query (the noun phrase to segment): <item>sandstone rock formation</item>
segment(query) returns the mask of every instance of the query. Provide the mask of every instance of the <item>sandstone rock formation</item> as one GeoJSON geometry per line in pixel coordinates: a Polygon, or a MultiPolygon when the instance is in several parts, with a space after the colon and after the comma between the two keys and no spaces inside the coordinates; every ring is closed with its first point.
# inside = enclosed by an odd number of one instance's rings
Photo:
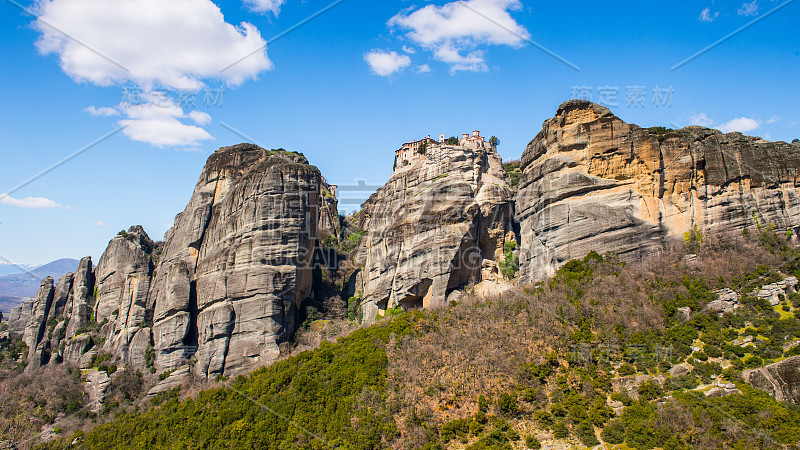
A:
{"type": "Polygon", "coordinates": [[[751,294],[759,298],[767,300],[772,306],[777,306],[781,301],[781,296],[785,296],[794,292],[798,282],[797,278],[793,276],[789,276],[778,282],[762,286],[759,290],[755,291],[751,294]]]}
{"type": "Polygon", "coordinates": [[[794,356],[779,362],[755,369],[744,371],[742,375],[745,380],[754,387],[766,392],[779,401],[784,401],[796,405],[800,405],[800,356],[794,356]]]}
{"type": "Polygon", "coordinates": [[[47,362],[45,358],[49,359],[48,353],[45,344],[50,341],[44,340],[46,329],[46,322],[52,306],[55,290],[54,281],[51,277],[47,277],[42,281],[38,292],[33,304],[33,312],[31,318],[26,327],[23,334],[23,340],[29,349],[27,370],[34,370],[47,362]]]}
{"type": "Polygon", "coordinates": [[[83,258],[75,274],[64,275],[55,286],[50,278],[45,280],[36,299],[15,309],[11,318],[29,346],[29,370],[42,364],[66,362],[88,368],[94,355],[108,354],[115,364],[168,371],[189,363],[197,375],[234,374],[274,361],[280,354],[279,345],[291,338],[296,328],[299,307],[311,291],[313,257],[320,225],[332,236],[339,231],[335,187],[328,185],[302,155],[283,151],[269,151],[247,144],[219,149],[209,158],[185,211],[177,216],[162,245],[151,240],[141,226],[132,227],[112,239],[95,269],[90,258],[83,258]],[[322,188],[329,194],[321,199],[322,188]]]}
{"type": "Polygon", "coordinates": [[[528,145],[521,159],[522,176],[516,200],[517,217],[521,227],[520,282],[531,283],[551,275],[564,263],[594,250],[600,253],[614,252],[627,260],[637,260],[660,251],[667,239],[683,239],[686,234],[697,230],[705,233],[736,232],[770,224],[782,232],[798,233],[800,225],[800,197],[797,186],[800,163],[800,145],[766,141],[758,138],[693,126],[678,130],[646,129],[623,122],[606,108],[584,100],[572,100],[560,105],[555,117],[544,122],[542,130],[528,145]]]}
{"type": "Polygon", "coordinates": [[[22,334],[27,326],[33,313],[33,310],[35,299],[28,299],[13,308],[8,317],[9,330],[17,334],[22,334]]]}
{"type": "Polygon", "coordinates": [[[147,310],[152,312],[153,336],[157,370],[173,369],[195,359],[195,373],[203,375],[237,373],[275,360],[279,355],[279,345],[291,338],[295,330],[298,307],[311,290],[311,261],[317,236],[321,179],[318,169],[307,164],[305,158],[285,152],[272,152],[247,144],[220,149],[209,158],[187,207],[176,219],[174,227],[168,231],[148,296],[147,310]]]}
{"type": "Polygon", "coordinates": [[[103,408],[103,402],[107,394],[112,381],[106,371],[92,370],[86,375],[86,380],[84,386],[85,391],[88,395],[88,403],[91,412],[97,414],[101,412],[103,408]]]}
{"type": "Polygon", "coordinates": [[[91,257],[86,257],[81,260],[73,278],[72,298],[66,307],[69,309],[69,320],[66,331],[66,337],[70,339],[76,336],[77,332],[83,327],[87,325],[91,319],[94,302],[94,282],[95,280],[91,257]]]}
{"type": "Polygon", "coordinates": [[[739,307],[739,303],[740,297],[738,293],[728,288],[724,288],[715,292],[716,299],[705,305],[704,310],[719,313],[725,313],[730,312],[739,307]]]}
{"type": "Polygon", "coordinates": [[[149,237],[141,226],[135,226],[113,238],[98,263],[96,270],[97,298],[94,314],[97,322],[105,323],[99,332],[105,343],[104,351],[115,356],[121,363],[144,367],[146,349],[151,345],[151,331],[145,322],[148,293],[154,268],[154,252],[156,245],[149,237]]]}
{"type": "Polygon", "coordinates": [[[426,154],[406,160],[386,184],[370,197],[359,214],[360,226],[366,233],[360,242],[364,250],[357,263],[363,267],[362,306],[364,321],[371,322],[387,308],[399,307],[408,308],[442,305],[450,292],[469,283],[500,278],[497,263],[503,256],[503,244],[507,238],[513,240],[513,208],[510,191],[505,182],[500,158],[493,147],[475,148],[443,145],[429,148],[426,154]]]}

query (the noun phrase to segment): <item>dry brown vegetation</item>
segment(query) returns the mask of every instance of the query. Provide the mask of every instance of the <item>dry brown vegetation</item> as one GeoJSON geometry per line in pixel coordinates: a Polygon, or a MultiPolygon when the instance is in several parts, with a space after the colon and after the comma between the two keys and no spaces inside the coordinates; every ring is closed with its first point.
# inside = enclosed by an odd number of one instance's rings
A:
{"type": "MultiPolygon", "coordinates": [[[[451,420],[467,417],[477,412],[479,395],[494,399],[504,393],[531,387],[539,398],[520,404],[532,414],[553,386],[542,386],[530,377],[527,367],[544,364],[548,355],[557,350],[560,366],[569,368],[570,362],[563,354],[580,341],[582,332],[593,333],[611,348],[623,348],[632,334],[665,329],[664,301],[689,293],[683,282],[685,276],[701,278],[712,288],[742,287],[745,279],[759,265],[775,267],[786,263],[779,252],[771,253],[769,246],[742,238],[726,237],[722,239],[708,238],[688,248],[682,244],[673,246],[662,254],[641,263],[625,264],[612,255],[604,255],[605,264],[589,258],[587,265],[592,270],[591,281],[578,278],[571,281],[562,272],[553,280],[533,286],[515,288],[494,299],[482,299],[468,295],[458,304],[426,314],[419,324],[419,336],[408,336],[388,346],[390,396],[398,405],[398,421],[403,437],[394,443],[396,448],[414,448],[430,440],[426,430],[432,423],[441,424],[451,420]],[[686,257],[688,250],[696,252],[697,258],[686,257]]],[[[676,425],[688,419],[684,410],[676,410],[664,415],[676,425]]],[[[578,388],[581,380],[568,380],[578,388]]]]}

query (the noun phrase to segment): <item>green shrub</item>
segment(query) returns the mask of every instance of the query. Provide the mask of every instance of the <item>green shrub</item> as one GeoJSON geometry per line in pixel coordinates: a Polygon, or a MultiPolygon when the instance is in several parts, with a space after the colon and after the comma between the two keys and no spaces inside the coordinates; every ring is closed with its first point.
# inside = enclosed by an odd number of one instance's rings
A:
{"type": "Polygon", "coordinates": [[[504,259],[498,265],[501,273],[505,279],[512,280],[516,275],[519,270],[519,258],[515,255],[516,243],[513,241],[508,241],[504,243],[504,259]]]}
{"type": "Polygon", "coordinates": [[[588,421],[584,421],[577,425],[576,429],[576,433],[581,442],[588,447],[592,447],[600,443],[597,439],[594,428],[588,421]]]}
{"type": "Polygon", "coordinates": [[[525,437],[525,443],[528,449],[532,449],[537,450],[541,448],[541,444],[540,441],[534,436],[530,435],[525,437]]]}
{"type": "Polygon", "coordinates": [[[627,363],[623,363],[619,368],[617,372],[621,376],[628,376],[636,374],[636,370],[631,364],[627,363]]]}
{"type": "Polygon", "coordinates": [[[445,444],[458,437],[465,437],[470,434],[470,424],[472,420],[468,418],[460,419],[453,420],[442,425],[440,432],[441,441],[445,444]]]}
{"type": "Polygon", "coordinates": [[[601,433],[602,440],[608,443],[614,445],[622,444],[625,440],[625,427],[623,423],[619,418],[608,423],[603,429],[601,433]]]}
{"type": "Polygon", "coordinates": [[[501,414],[509,416],[517,414],[519,410],[516,396],[506,393],[500,395],[497,403],[498,409],[501,414]]]}
{"type": "Polygon", "coordinates": [[[478,399],[478,409],[479,411],[484,413],[488,411],[489,401],[481,394],[478,399]]]}
{"type": "Polygon", "coordinates": [[[663,395],[663,390],[661,385],[657,381],[651,380],[647,380],[640,384],[638,388],[638,393],[640,397],[646,400],[652,400],[657,398],[663,395]]]}
{"type": "Polygon", "coordinates": [[[563,421],[558,421],[554,426],[553,431],[555,439],[566,439],[569,435],[569,430],[567,426],[563,421]]]}

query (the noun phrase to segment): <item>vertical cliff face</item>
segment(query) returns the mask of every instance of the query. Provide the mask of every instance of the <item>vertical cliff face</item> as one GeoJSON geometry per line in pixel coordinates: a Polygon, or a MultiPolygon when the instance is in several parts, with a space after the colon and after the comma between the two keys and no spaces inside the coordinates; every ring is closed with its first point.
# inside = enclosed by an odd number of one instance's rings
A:
{"type": "Polygon", "coordinates": [[[49,342],[45,337],[47,319],[51,309],[55,293],[54,281],[51,277],[47,277],[42,281],[38,292],[33,304],[32,316],[25,329],[23,335],[23,340],[29,349],[27,370],[34,370],[43,364],[46,364],[49,357],[49,349],[45,346],[49,342]]]}
{"type": "Polygon", "coordinates": [[[104,351],[115,356],[121,363],[142,368],[145,364],[145,352],[151,344],[151,330],[145,320],[146,316],[147,297],[153,272],[156,246],[141,226],[133,226],[126,232],[122,232],[112,240],[98,262],[95,272],[97,298],[94,310],[95,320],[102,325],[100,334],[104,342],[104,351]]]}
{"type": "Polygon", "coordinates": [[[516,200],[517,215],[521,228],[521,282],[528,283],[546,278],[569,259],[582,257],[590,251],[613,252],[628,260],[637,260],[661,250],[667,238],[682,239],[685,233],[697,229],[706,232],[742,232],[742,228],[770,224],[795,233],[800,225],[800,199],[797,188],[797,172],[800,167],[800,146],[697,127],[688,127],[680,130],[644,129],[625,123],[603,107],[580,99],[561,104],[555,117],[544,122],[542,130],[525,149],[521,163],[523,174],[516,200]]]}
{"type": "Polygon", "coordinates": [[[81,260],[74,275],[71,299],[66,306],[70,313],[65,313],[68,319],[68,324],[66,330],[66,338],[70,339],[76,336],[81,329],[88,325],[91,319],[94,306],[94,283],[95,279],[91,257],[86,257],[81,260]]]}
{"type": "Polygon", "coordinates": [[[171,369],[195,359],[195,372],[203,375],[236,373],[275,360],[279,355],[279,345],[289,339],[295,331],[297,308],[311,290],[311,260],[316,239],[321,178],[317,169],[307,164],[304,158],[286,153],[274,154],[256,146],[246,144],[220,149],[209,158],[187,208],[176,218],[175,225],[167,234],[163,252],[157,265],[148,297],[148,309],[152,312],[153,334],[157,369],[171,369]]]}
{"type": "Polygon", "coordinates": [[[311,292],[313,256],[319,223],[334,233],[336,198],[320,199],[322,180],[318,170],[301,155],[283,151],[270,151],[244,144],[220,149],[209,158],[185,211],[178,215],[163,244],[153,242],[139,225],[113,238],[94,269],[91,258],[83,258],[75,274],[66,274],[55,286],[52,279],[45,279],[36,299],[15,309],[11,316],[29,348],[29,370],[48,363],[68,362],[86,367],[95,353],[109,353],[115,363],[144,368],[154,363],[156,369],[167,370],[192,362],[196,375],[236,374],[275,360],[280,355],[279,345],[291,338],[297,326],[298,308],[311,292]],[[154,361],[147,355],[152,347],[154,361]],[[320,209],[327,211],[323,221],[320,209]]]}
{"type": "Polygon", "coordinates": [[[363,267],[363,297],[362,308],[365,320],[370,323],[387,308],[400,307],[406,308],[442,305],[450,292],[469,283],[498,278],[497,260],[503,255],[503,243],[512,228],[513,210],[510,192],[504,180],[501,161],[494,148],[472,149],[459,146],[442,146],[428,149],[426,154],[411,159],[409,163],[400,167],[390,180],[365,202],[359,216],[361,228],[366,232],[360,244],[363,248],[358,261],[363,267]]]}
{"type": "Polygon", "coordinates": [[[12,331],[18,332],[19,324],[24,321],[25,326],[22,332],[23,340],[28,347],[28,357],[26,370],[31,371],[45,364],[66,362],[79,363],[80,357],[92,346],[87,344],[91,339],[86,335],[78,337],[90,323],[92,317],[94,278],[91,257],[82,260],[75,275],[69,273],[62,276],[56,284],[50,276],[44,279],[36,296],[31,302],[21,305],[12,312],[11,317],[14,321],[12,331]]]}

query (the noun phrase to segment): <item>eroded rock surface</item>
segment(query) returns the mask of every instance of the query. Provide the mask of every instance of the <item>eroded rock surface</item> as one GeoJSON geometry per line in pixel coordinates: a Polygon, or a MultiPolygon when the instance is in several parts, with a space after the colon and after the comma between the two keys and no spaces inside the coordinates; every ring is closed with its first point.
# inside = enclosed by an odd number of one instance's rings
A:
{"type": "Polygon", "coordinates": [[[100,333],[105,340],[104,351],[113,355],[124,364],[132,364],[139,367],[144,367],[144,354],[150,343],[150,329],[145,320],[146,316],[147,297],[154,268],[154,252],[156,245],[149,237],[141,226],[135,226],[113,238],[99,261],[96,269],[97,289],[97,301],[95,307],[95,318],[100,323],[106,322],[100,333]],[[136,336],[140,336],[135,346],[131,345],[136,336]]]}
{"type": "Polygon", "coordinates": [[[8,321],[9,325],[9,330],[17,334],[23,334],[31,318],[33,311],[35,299],[28,299],[13,308],[9,315],[8,321]]]}
{"type": "Polygon", "coordinates": [[[270,152],[253,145],[243,144],[218,150],[208,160],[186,209],[176,218],[174,227],[167,233],[163,252],[153,278],[148,298],[148,309],[152,311],[153,333],[157,370],[173,369],[195,359],[195,372],[202,375],[237,373],[274,361],[279,355],[279,344],[288,340],[295,332],[298,307],[310,291],[312,279],[311,260],[316,242],[321,179],[318,169],[307,164],[305,158],[287,153],[270,152]]]}
{"type": "Polygon", "coordinates": [[[661,251],[667,238],[681,239],[692,231],[741,233],[746,226],[754,230],[760,225],[771,224],[779,230],[796,234],[800,225],[800,198],[797,187],[797,172],[800,167],[800,145],[766,141],[758,138],[693,126],[679,130],[647,129],[625,123],[606,108],[584,100],[572,100],[560,105],[555,117],[544,122],[541,132],[528,145],[521,159],[522,176],[516,200],[517,215],[521,229],[521,282],[530,283],[551,275],[566,261],[582,257],[591,251],[616,253],[625,260],[635,261],[661,251]]]}
{"type": "Polygon", "coordinates": [[[361,228],[366,232],[360,244],[364,249],[357,261],[363,268],[363,311],[365,320],[370,323],[387,308],[400,307],[407,308],[443,305],[450,292],[471,282],[478,283],[485,279],[498,279],[499,275],[496,263],[503,257],[503,245],[506,239],[514,240],[511,193],[505,181],[500,158],[493,147],[486,145],[476,149],[463,146],[444,146],[428,149],[426,154],[406,160],[386,184],[370,197],[359,216],[361,228]]]}
{"type": "Polygon", "coordinates": [[[800,405],[800,356],[794,356],[779,362],[755,369],[744,371],[742,375],[745,380],[755,388],[759,389],[767,393],[779,401],[783,401],[797,405],[800,405]]]}

